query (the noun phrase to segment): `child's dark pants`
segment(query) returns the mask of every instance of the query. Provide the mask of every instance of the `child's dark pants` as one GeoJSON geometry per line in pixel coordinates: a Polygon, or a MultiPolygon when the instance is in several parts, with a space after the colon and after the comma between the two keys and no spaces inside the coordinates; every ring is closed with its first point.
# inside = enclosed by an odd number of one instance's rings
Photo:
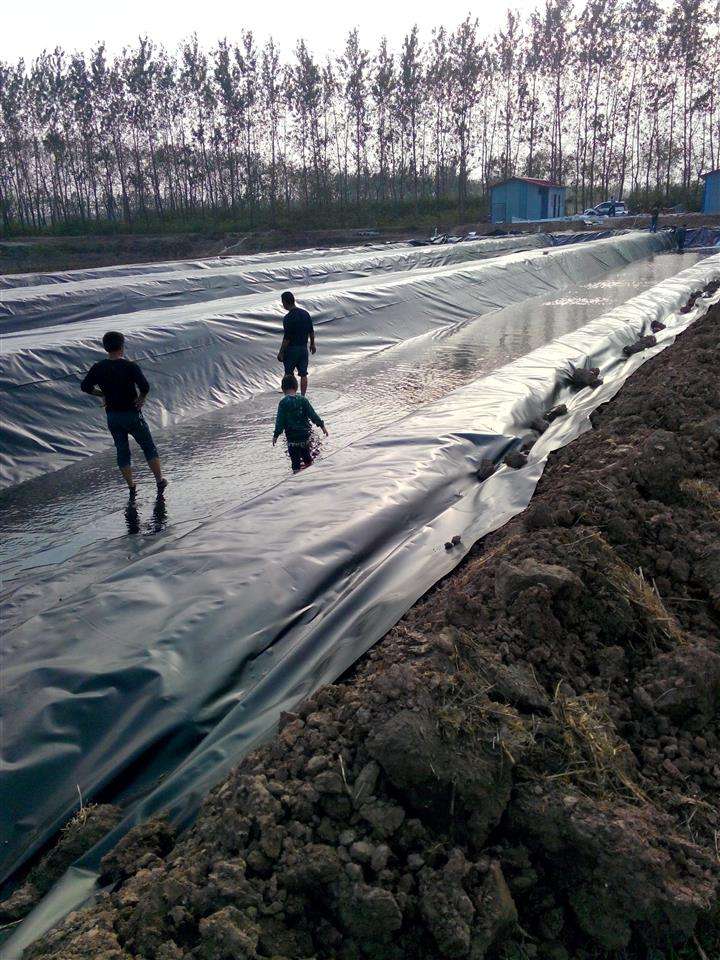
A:
{"type": "Polygon", "coordinates": [[[312,459],[309,444],[302,444],[288,443],[288,449],[291,461],[293,472],[298,472],[301,468],[301,463],[308,465],[312,464],[312,459]]]}

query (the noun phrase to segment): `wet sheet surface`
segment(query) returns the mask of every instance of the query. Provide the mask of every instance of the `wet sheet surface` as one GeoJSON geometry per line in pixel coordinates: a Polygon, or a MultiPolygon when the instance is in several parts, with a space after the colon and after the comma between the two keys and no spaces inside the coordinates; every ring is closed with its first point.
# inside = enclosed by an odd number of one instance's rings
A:
{"type": "MultiPolygon", "coordinates": [[[[108,326],[128,335],[127,355],[141,362],[154,390],[145,414],[151,426],[174,424],[218,406],[234,403],[265,391],[277,383],[282,314],[275,293],[228,297],[211,305],[194,303],[51,326],[40,331],[20,331],[6,335],[0,366],[0,394],[4,415],[0,430],[0,478],[4,487],[56,469],[107,447],[107,435],[102,418],[79,390],[79,381],[98,356],[98,343],[108,326]]],[[[615,269],[669,247],[669,237],[638,232],[555,249],[513,253],[496,259],[404,271],[306,287],[300,303],[312,312],[320,350],[312,363],[315,371],[406,342],[424,334],[436,334],[481,315],[582,282],[589,283],[615,269]]]]}
{"type": "MultiPolygon", "coordinates": [[[[151,744],[162,743],[165,759],[180,759],[180,750],[205,733],[203,741],[142,803],[131,808],[130,818],[65,877],[7,946],[2,956],[17,957],[20,948],[88,894],[99,855],[130,823],[164,806],[177,821],[189,815],[208,788],[271,728],[278,715],[321,684],[333,680],[363,652],[434,582],[455,566],[473,542],[521,510],[529,500],[548,453],[587,428],[588,416],[598,403],[610,399],[633,370],[667,343],[708,306],[701,301],[691,315],[674,315],[691,290],[720,275],[720,257],[714,257],[651,289],[587,326],[524,357],[483,380],[476,381],[337,454],[325,464],[204,526],[195,536],[149,553],[122,576],[102,580],[59,606],[41,622],[62,632],[64,623],[76,625],[62,656],[66,682],[76,655],[86,677],[75,695],[101,697],[106,709],[114,706],[107,693],[122,689],[126,710],[106,732],[119,763],[127,754],[126,734],[132,731],[147,747],[132,759],[145,761],[142,777],[161,774],[161,757],[151,744]],[[568,400],[570,415],[556,422],[534,447],[528,467],[516,472],[503,468],[481,486],[473,479],[479,456],[497,459],[528,420],[557,399],[568,400]],[[561,384],[573,364],[600,365],[606,380],[601,390],[573,395],[561,384]],[[285,532],[288,516],[309,517],[316,506],[336,501],[353,505],[335,513],[321,526],[306,521],[297,527],[293,562],[288,565],[285,532]],[[90,646],[100,627],[104,641],[146,637],[141,659],[120,661],[106,648],[101,656],[90,646]],[[663,317],[669,324],[653,351],[624,360],[621,347],[647,331],[650,320],[663,317]],[[172,708],[181,693],[176,668],[196,661],[192,685],[186,692],[197,713],[172,708]],[[454,531],[464,534],[458,554],[448,555],[441,545],[454,531]],[[89,675],[88,660],[103,658],[105,670],[89,675]],[[260,539],[265,553],[249,550],[260,539]],[[211,700],[207,692],[220,680],[211,700]]],[[[100,755],[85,743],[80,755],[93,757],[93,774],[101,776],[100,755]]],[[[48,644],[52,631],[34,632],[48,644]]],[[[20,647],[25,630],[12,632],[20,647]]],[[[82,733],[95,739],[97,729],[82,733]]]]}

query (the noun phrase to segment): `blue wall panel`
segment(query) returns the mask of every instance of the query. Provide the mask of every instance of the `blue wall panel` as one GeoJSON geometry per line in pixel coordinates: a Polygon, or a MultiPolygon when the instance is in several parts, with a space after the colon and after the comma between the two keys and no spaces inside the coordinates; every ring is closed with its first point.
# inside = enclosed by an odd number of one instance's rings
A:
{"type": "Polygon", "coordinates": [[[705,177],[705,181],[702,213],[720,213],[720,171],[716,171],[705,177]]]}

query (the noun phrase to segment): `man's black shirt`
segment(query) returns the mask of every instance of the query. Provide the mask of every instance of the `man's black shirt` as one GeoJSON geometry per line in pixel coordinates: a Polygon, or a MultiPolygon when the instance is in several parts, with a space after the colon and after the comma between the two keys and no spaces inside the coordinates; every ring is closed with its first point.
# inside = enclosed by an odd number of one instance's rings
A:
{"type": "Polygon", "coordinates": [[[288,346],[293,346],[306,347],[310,336],[313,332],[313,326],[311,318],[307,311],[296,306],[288,311],[283,321],[284,337],[288,342],[288,346]]]}
{"type": "Polygon", "coordinates": [[[135,411],[138,394],[144,395],[149,392],[149,384],[137,364],[123,358],[117,359],[105,359],[95,363],[81,383],[81,389],[91,395],[94,388],[99,386],[103,393],[107,410],[114,412],[135,411]]]}

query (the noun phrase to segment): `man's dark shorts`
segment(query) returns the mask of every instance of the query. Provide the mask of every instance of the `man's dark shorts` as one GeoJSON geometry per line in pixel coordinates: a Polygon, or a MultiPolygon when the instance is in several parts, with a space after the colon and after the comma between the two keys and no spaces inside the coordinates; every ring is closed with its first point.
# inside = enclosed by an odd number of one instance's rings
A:
{"type": "Polygon", "coordinates": [[[118,465],[121,469],[131,466],[131,456],[129,442],[129,436],[133,436],[142,449],[145,456],[148,461],[157,457],[158,453],[146,421],[140,412],[132,411],[107,411],[107,423],[116,447],[118,465]]]}
{"type": "Polygon", "coordinates": [[[283,359],[285,375],[293,375],[296,369],[300,377],[307,377],[308,373],[309,352],[307,347],[295,346],[288,346],[285,350],[283,359]]]}

